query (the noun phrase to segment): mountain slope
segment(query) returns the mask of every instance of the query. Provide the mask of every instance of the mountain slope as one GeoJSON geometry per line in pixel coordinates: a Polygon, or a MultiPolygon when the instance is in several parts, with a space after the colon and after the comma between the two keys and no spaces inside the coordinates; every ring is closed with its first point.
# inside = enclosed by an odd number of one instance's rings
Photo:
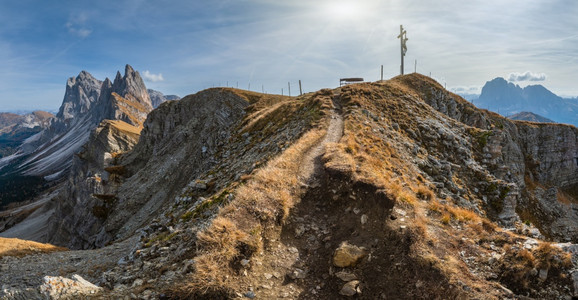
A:
{"type": "Polygon", "coordinates": [[[182,99],[178,96],[174,95],[165,95],[162,93],[158,91],[150,89],[146,89],[151,99],[151,102],[154,108],[158,107],[162,102],[177,100],[182,99]]]}
{"type": "Polygon", "coordinates": [[[0,113],[0,158],[14,153],[18,148],[26,139],[48,127],[50,120],[55,115],[42,111],[36,111],[24,115],[20,115],[9,113],[0,113]]]}
{"type": "MultiPolygon", "coordinates": [[[[524,297],[555,299],[575,296],[573,278],[576,244],[555,242],[578,241],[578,219],[573,210],[578,167],[573,159],[578,147],[578,129],[572,126],[514,121],[475,107],[423,75],[412,74],[381,82],[350,85],[334,90],[327,89],[297,97],[285,97],[228,89],[211,89],[160,106],[147,117],[137,146],[113,159],[100,178],[108,177],[106,191],[99,194],[84,193],[58,200],[63,206],[74,207],[69,220],[93,220],[100,217],[99,223],[64,222],[62,216],[53,220],[63,228],[78,223],[83,230],[69,231],[68,241],[75,237],[91,246],[112,245],[96,250],[61,254],[59,265],[49,263],[54,256],[43,259],[44,275],[63,269],[62,276],[78,275],[106,288],[101,297],[119,298],[132,294],[143,298],[166,297],[174,299],[273,298],[336,299],[351,296],[363,299],[413,299],[436,298],[493,299],[524,297]],[[98,253],[112,253],[123,257],[112,263],[104,257],[98,269],[98,253]]],[[[38,279],[24,280],[14,270],[36,266],[35,256],[8,263],[0,279],[10,286],[0,296],[37,288],[38,279]]],[[[79,166],[96,165],[108,161],[104,156],[85,155],[79,166]]],[[[75,182],[89,182],[94,173],[77,174],[75,182]]]]}
{"type": "MultiPolygon", "coordinates": [[[[24,142],[17,153],[0,160],[0,186],[6,186],[2,182],[2,178],[6,181],[34,181],[44,185],[52,181],[60,181],[66,177],[72,162],[72,158],[88,140],[92,131],[105,119],[114,120],[120,120],[137,127],[141,127],[147,114],[152,110],[151,102],[141,77],[131,66],[126,65],[124,77],[118,72],[113,83],[107,78],[103,82],[96,79],[86,71],[82,71],[77,77],[68,79],[66,91],[63,102],[58,113],[45,130],[31,137],[24,142]]],[[[4,192],[2,199],[3,204],[16,201],[21,201],[25,199],[26,195],[18,195],[10,197],[4,192]]]]}

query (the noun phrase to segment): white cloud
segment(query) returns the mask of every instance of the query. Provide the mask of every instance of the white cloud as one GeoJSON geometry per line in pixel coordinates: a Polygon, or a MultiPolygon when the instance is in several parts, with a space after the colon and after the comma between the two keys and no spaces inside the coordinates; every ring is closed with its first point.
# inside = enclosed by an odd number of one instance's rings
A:
{"type": "Polygon", "coordinates": [[[544,73],[535,73],[528,71],[524,73],[510,73],[508,79],[508,80],[512,82],[521,81],[542,81],[546,80],[546,74],[544,73]]]}
{"type": "Polygon", "coordinates": [[[163,75],[161,73],[157,74],[150,73],[147,69],[143,73],[143,77],[146,81],[155,82],[164,81],[163,75]]]}
{"type": "Polygon", "coordinates": [[[453,87],[449,89],[451,91],[457,94],[480,94],[481,92],[481,87],[479,86],[456,86],[458,87],[453,87]]]}
{"type": "Polygon", "coordinates": [[[70,16],[68,21],[66,24],[66,29],[67,27],[69,33],[76,36],[83,38],[85,38],[89,36],[92,32],[93,31],[85,26],[85,25],[88,19],[88,18],[85,14],[81,13],[81,14],[70,16]]]}

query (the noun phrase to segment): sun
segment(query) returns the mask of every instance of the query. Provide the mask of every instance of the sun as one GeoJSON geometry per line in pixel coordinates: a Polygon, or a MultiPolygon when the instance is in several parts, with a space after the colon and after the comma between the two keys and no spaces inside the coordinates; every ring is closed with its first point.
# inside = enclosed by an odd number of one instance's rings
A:
{"type": "Polygon", "coordinates": [[[325,8],[325,12],[330,19],[339,20],[350,20],[357,19],[362,17],[363,11],[359,3],[355,1],[332,1],[327,3],[325,8]]]}

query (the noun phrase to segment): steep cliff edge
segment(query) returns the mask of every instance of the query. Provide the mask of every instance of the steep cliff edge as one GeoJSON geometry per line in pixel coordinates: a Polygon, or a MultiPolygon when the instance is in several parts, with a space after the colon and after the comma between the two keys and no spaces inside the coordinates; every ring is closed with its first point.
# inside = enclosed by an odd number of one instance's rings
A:
{"type": "Polygon", "coordinates": [[[119,120],[104,120],[91,135],[89,140],[78,154],[74,156],[69,177],[62,191],[53,199],[54,205],[54,212],[48,222],[47,241],[55,244],[66,245],[71,248],[80,249],[93,248],[105,244],[94,234],[103,228],[103,220],[108,215],[110,207],[119,184],[118,176],[110,173],[114,167],[115,161],[119,155],[132,149],[139,139],[141,129],[119,120]]]}
{"type": "Polygon", "coordinates": [[[578,129],[572,125],[539,123],[510,120],[493,113],[477,109],[459,97],[446,91],[438,85],[428,82],[423,78],[414,84],[411,77],[406,77],[405,81],[410,83],[425,101],[435,109],[456,120],[477,128],[469,131],[475,140],[472,150],[477,150],[475,156],[485,170],[494,177],[482,190],[490,215],[495,216],[506,226],[513,226],[517,220],[537,226],[544,235],[555,240],[577,242],[578,216],[575,209],[578,174],[578,129]],[[489,194],[483,192],[489,190],[493,191],[489,194]],[[499,197],[493,199],[491,193],[499,197]]]}

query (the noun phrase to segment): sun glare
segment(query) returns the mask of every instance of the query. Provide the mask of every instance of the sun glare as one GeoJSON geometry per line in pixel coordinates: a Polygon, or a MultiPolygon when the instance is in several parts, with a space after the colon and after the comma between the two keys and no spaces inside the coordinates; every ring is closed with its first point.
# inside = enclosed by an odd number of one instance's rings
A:
{"type": "Polygon", "coordinates": [[[339,2],[333,2],[326,6],[326,11],[329,18],[339,20],[355,19],[360,18],[362,14],[362,10],[360,6],[361,5],[354,1],[341,1],[339,2]]]}

